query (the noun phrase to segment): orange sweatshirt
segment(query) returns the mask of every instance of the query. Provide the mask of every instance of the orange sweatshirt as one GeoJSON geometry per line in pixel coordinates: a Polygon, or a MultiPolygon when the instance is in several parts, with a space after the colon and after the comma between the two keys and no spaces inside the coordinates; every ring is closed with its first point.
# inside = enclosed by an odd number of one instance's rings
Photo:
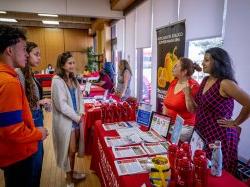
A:
{"type": "Polygon", "coordinates": [[[10,165],[18,161],[21,161],[35,153],[37,150],[37,145],[38,141],[42,139],[42,133],[35,128],[34,124],[27,99],[23,90],[20,82],[15,71],[10,66],[0,62],[0,167],[5,167],[10,165]]]}

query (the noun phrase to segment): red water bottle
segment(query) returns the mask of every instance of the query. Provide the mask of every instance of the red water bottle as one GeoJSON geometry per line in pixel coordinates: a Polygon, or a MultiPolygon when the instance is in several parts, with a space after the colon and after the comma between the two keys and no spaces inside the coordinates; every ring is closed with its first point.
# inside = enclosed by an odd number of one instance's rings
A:
{"type": "Polygon", "coordinates": [[[202,156],[206,157],[206,152],[200,149],[197,149],[194,153],[194,157],[198,157],[202,156]]]}
{"type": "Polygon", "coordinates": [[[180,168],[180,164],[181,158],[182,160],[184,156],[185,158],[185,151],[181,148],[177,150],[176,156],[176,160],[175,167],[178,173],[179,166],[180,168]]]}
{"type": "Polygon", "coordinates": [[[177,185],[175,186],[180,187],[192,187],[193,182],[192,171],[191,161],[186,157],[182,157],[184,158],[180,160],[178,172],[178,178],[177,185]]]}
{"type": "Polygon", "coordinates": [[[207,180],[208,176],[207,169],[207,161],[206,156],[205,158],[202,154],[201,156],[195,158],[194,161],[194,187],[207,187],[207,180]]]}
{"type": "Polygon", "coordinates": [[[112,117],[112,121],[110,122],[118,122],[118,114],[117,107],[116,103],[112,103],[111,105],[112,117]]]}
{"type": "Polygon", "coordinates": [[[125,100],[123,103],[123,108],[124,106],[123,110],[124,108],[123,121],[128,121],[128,114],[129,116],[128,109],[129,111],[128,107],[129,109],[129,105],[125,100]]]}
{"type": "Polygon", "coordinates": [[[181,144],[181,148],[185,151],[186,155],[188,158],[189,159],[191,160],[191,156],[192,152],[191,151],[191,147],[189,143],[187,142],[185,142],[181,144]]]}
{"type": "Polygon", "coordinates": [[[171,144],[170,146],[169,144],[168,150],[168,154],[171,170],[171,177],[170,186],[175,186],[175,182],[177,178],[176,169],[176,159],[178,147],[176,144],[171,144]]]}
{"type": "Polygon", "coordinates": [[[123,107],[121,103],[117,103],[117,108],[118,112],[117,110],[118,118],[118,122],[120,122],[124,119],[122,119],[123,107]]]}

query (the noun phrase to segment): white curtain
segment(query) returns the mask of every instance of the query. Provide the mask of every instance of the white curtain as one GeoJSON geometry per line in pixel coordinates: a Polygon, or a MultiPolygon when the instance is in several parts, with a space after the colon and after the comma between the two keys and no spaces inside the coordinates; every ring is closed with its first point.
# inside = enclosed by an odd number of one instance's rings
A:
{"type": "MultiPolygon", "coordinates": [[[[250,13],[249,9],[250,5],[250,1],[242,0],[228,0],[228,4],[226,20],[225,28],[224,47],[229,53],[233,61],[233,65],[235,72],[237,82],[238,80],[238,85],[245,91],[250,95],[249,73],[250,69],[249,56],[249,52],[250,36],[249,32],[250,28],[249,22],[250,18],[250,13]]],[[[242,129],[238,149],[239,147],[239,159],[245,161],[250,158],[250,148],[249,150],[250,144],[249,138],[250,126],[250,118],[241,125],[242,129]]],[[[235,101],[234,117],[232,118],[236,118],[240,111],[242,106],[235,101]]]]}
{"type": "Polygon", "coordinates": [[[135,15],[135,10],[134,10],[127,15],[126,14],[125,21],[125,59],[127,59],[129,61],[132,71],[133,74],[132,79],[130,84],[132,93],[132,96],[135,96],[136,85],[135,84],[135,73],[136,67],[135,50],[135,15]]]}
{"type": "Polygon", "coordinates": [[[146,0],[145,2],[138,7],[136,9],[136,48],[146,48],[151,47],[151,37],[152,19],[152,4],[151,0],[146,0]]]}
{"type": "Polygon", "coordinates": [[[124,53],[124,23],[125,23],[124,19],[119,20],[116,24],[116,28],[117,44],[117,49],[118,51],[122,51],[123,55],[124,53]]]}
{"type": "Polygon", "coordinates": [[[224,0],[180,0],[180,15],[179,20],[186,19],[186,40],[190,40],[194,39],[205,38],[216,36],[221,36],[222,32],[223,18],[224,0]]]}

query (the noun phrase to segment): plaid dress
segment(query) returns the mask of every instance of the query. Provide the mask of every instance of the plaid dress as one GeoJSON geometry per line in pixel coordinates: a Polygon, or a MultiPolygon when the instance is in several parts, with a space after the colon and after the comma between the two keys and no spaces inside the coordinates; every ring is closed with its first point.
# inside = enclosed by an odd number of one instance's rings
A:
{"type": "Polygon", "coordinates": [[[208,158],[211,159],[212,151],[208,146],[208,144],[213,143],[217,140],[219,140],[222,142],[223,164],[224,169],[231,173],[235,173],[237,164],[237,153],[239,138],[238,132],[236,128],[230,128],[220,127],[216,120],[223,118],[231,119],[234,106],[234,102],[233,98],[226,98],[221,96],[219,92],[221,80],[217,80],[212,86],[212,87],[203,94],[203,90],[208,78],[209,77],[205,77],[201,84],[200,89],[195,97],[195,100],[198,106],[196,116],[196,124],[195,128],[199,133],[206,141],[207,146],[205,148],[206,153],[208,158]]]}

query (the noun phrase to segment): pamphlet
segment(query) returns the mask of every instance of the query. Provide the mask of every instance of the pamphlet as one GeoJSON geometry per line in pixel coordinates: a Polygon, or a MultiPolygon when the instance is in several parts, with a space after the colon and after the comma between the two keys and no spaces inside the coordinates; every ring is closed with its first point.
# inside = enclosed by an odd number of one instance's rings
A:
{"type": "Polygon", "coordinates": [[[105,131],[115,130],[118,129],[130,128],[133,127],[129,124],[125,122],[118,122],[116,123],[108,123],[102,124],[103,127],[105,131]]]}
{"type": "Polygon", "coordinates": [[[116,129],[116,130],[119,135],[119,136],[123,137],[127,137],[131,136],[135,134],[139,134],[137,133],[141,130],[137,127],[131,127],[133,128],[128,128],[116,129]]]}
{"type": "Polygon", "coordinates": [[[104,137],[104,139],[106,143],[107,147],[114,147],[123,146],[127,145],[138,144],[142,142],[142,140],[137,134],[133,134],[133,135],[125,137],[116,136],[114,137],[104,137]]]}
{"type": "Polygon", "coordinates": [[[139,173],[145,172],[146,171],[141,165],[139,161],[135,158],[130,158],[132,159],[128,159],[118,160],[114,161],[117,171],[119,176],[128,175],[139,173]]]}
{"type": "Polygon", "coordinates": [[[155,143],[145,143],[142,145],[145,151],[150,155],[162,154],[166,154],[167,153],[167,149],[159,142],[155,143]]]}
{"type": "Polygon", "coordinates": [[[144,140],[146,142],[154,142],[165,141],[165,139],[158,134],[152,130],[148,131],[140,131],[139,134],[140,138],[144,140]]]}
{"type": "Polygon", "coordinates": [[[147,154],[144,150],[140,145],[135,145],[135,146],[119,147],[112,147],[113,155],[114,153],[115,158],[122,158],[131,157],[142,156],[147,154]]]}

